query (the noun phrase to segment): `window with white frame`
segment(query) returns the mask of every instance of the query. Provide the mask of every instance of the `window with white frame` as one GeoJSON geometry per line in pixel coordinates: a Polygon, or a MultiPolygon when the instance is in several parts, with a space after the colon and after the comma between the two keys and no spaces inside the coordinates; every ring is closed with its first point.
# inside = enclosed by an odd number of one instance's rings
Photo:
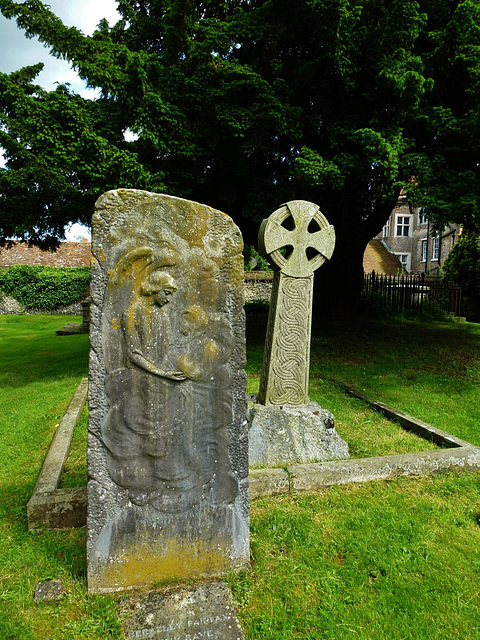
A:
{"type": "Polygon", "coordinates": [[[428,242],[428,240],[426,239],[422,239],[421,242],[421,260],[422,262],[426,262],[427,258],[428,242]]]}
{"type": "Polygon", "coordinates": [[[439,259],[440,240],[439,237],[434,237],[433,239],[432,256],[432,260],[434,260],[438,261],[439,259]]]}
{"type": "Polygon", "coordinates": [[[390,235],[390,218],[389,218],[383,228],[383,232],[382,237],[384,239],[388,239],[390,235]]]}
{"type": "Polygon", "coordinates": [[[407,253],[396,253],[397,256],[403,268],[406,272],[410,272],[411,262],[411,254],[407,253]]]}
{"type": "Polygon", "coordinates": [[[398,215],[397,213],[396,220],[396,231],[395,233],[396,237],[405,237],[410,236],[411,224],[411,215],[398,215]]]}
{"type": "Polygon", "coordinates": [[[427,216],[424,209],[422,208],[420,208],[418,212],[418,226],[427,224],[428,220],[427,221],[427,216]]]}

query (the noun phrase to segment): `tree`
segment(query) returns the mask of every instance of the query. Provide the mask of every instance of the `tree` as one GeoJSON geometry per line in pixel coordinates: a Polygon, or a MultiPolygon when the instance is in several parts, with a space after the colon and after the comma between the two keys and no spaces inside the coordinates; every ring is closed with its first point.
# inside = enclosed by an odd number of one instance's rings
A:
{"type": "Polygon", "coordinates": [[[469,321],[476,322],[480,322],[480,236],[471,230],[466,230],[459,236],[458,240],[450,252],[443,266],[443,279],[458,284],[462,287],[462,306],[463,312],[469,321]]]}
{"type": "MultiPolygon", "coordinates": [[[[350,316],[362,287],[362,256],[367,243],[383,227],[402,186],[441,223],[447,219],[472,219],[478,215],[478,91],[480,6],[478,0],[296,0],[208,0],[196,4],[187,0],[117,0],[122,19],[111,28],[104,20],[92,37],[84,37],[78,30],[66,27],[38,0],[22,3],[0,0],[0,8],[5,17],[15,16],[28,35],[37,35],[57,55],[69,59],[91,86],[100,88],[103,95],[90,106],[64,89],[65,101],[77,105],[81,127],[93,122],[90,131],[95,144],[120,152],[121,176],[93,162],[82,176],[82,187],[65,188],[66,201],[77,188],[89,200],[109,186],[138,186],[204,201],[229,213],[239,224],[248,242],[253,240],[260,221],[286,200],[300,198],[316,202],[336,229],[337,245],[333,258],[316,275],[322,308],[337,318],[350,316]],[[139,135],[137,142],[125,143],[122,133],[128,128],[139,135]]],[[[12,130],[20,116],[6,113],[1,99],[3,134],[11,138],[8,169],[0,178],[0,195],[6,174],[16,177],[14,141],[25,144],[12,130]]],[[[83,150],[68,146],[72,163],[83,150]]],[[[19,227],[32,233],[34,218],[19,227]]],[[[36,92],[34,98],[46,105],[49,97],[36,92]]],[[[58,210],[56,204],[48,207],[47,219],[58,210]]],[[[3,81],[20,86],[12,75],[3,81]]]]}
{"type": "Polygon", "coordinates": [[[27,238],[33,243],[45,248],[55,245],[66,224],[71,221],[89,222],[93,200],[107,188],[142,185],[146,183],[146,173],[136,155],[123,148],[119,137],[114,141],[104,131],[107,121],[101,103],[91,102],[70,93],[67,86],[58,86],[55,91],[47,92],[31,82],[42,66],[26,67],[9,76],[0,73],[0,103],[2,107],[1,120],[5,129],[0,129],[0,144],[5,150],[8,169],[0,171],[0,187],[1,235],[4,241],[13,235],[27,238]]]}

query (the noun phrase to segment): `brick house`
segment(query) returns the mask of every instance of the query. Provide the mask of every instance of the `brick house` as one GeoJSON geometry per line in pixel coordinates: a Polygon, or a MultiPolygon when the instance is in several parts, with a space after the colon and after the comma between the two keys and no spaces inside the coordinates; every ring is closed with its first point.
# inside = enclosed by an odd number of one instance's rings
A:
{"type": "Polygon", "coordinates": [[[376,236],[376,240],[380,240],[389,251],[397,256],[400,262],[408,273],[415,274],[425,273],[431,275],[438,275],[439,269],[444,262],[461,232],[461,225],[456,224],[447,226],[440,232],[434,231],[427,216],[422,208],[413,206],[408,201],[406,195],[402,193],[398,201],[381,233],[376,236]]]}

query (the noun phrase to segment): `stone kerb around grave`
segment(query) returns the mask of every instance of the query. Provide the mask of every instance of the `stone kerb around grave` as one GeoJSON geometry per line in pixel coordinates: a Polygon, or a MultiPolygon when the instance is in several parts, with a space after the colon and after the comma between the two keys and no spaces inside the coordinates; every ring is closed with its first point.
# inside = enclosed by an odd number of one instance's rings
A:
{"type": "Polygon", "coordinates": [[[246,388],[242,242],[241,233],[228,216],[204,205],[164,195],[122,189],[106,193],[97,201],[93,221],[93,241],[88,461],[88,587],[91,594],[151,585],[164,580],[216,576],[248,564],[249,555],[248,439],[245,421],[246,388]]]}

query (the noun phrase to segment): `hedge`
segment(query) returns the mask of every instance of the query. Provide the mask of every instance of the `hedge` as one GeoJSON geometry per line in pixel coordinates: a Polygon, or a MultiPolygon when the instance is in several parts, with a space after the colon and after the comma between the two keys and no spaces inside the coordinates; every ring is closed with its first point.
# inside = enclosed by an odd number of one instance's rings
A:
{"type": "Polygon", "coordinates": [[[0,292],[14,298],[26,308],[34,308],[51,310],[60,306],[72,304],[83,299],[90,281],[90,267],[77,267],[73,268],[23,265],[16,265],[5,269],[0,269],[0,292]]]}

